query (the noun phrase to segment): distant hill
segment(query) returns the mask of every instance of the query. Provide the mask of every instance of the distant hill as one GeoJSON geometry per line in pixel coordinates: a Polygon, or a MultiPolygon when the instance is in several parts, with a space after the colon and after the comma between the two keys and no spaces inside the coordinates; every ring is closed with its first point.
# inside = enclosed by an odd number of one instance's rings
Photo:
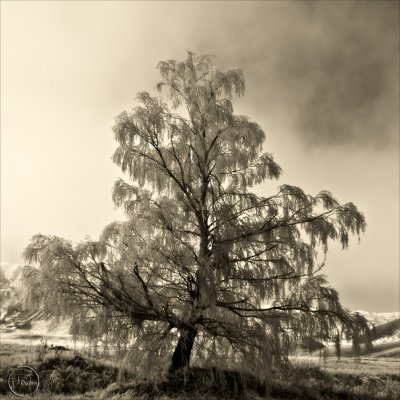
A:
{"type": "Polygon", "coordinates": [[[362,311],[358,311],[371,323],[372,333],[372,340],[375,347],[383,342],[395,342],[400,341],[400,312],[393,312],[381,313],[362,311]]]}
{"type": "Polygon", "coordinates": [[[371,324],[375,326],[383,324],[400,318],[400,311],[392,312],[376,312],[360,311],[356,311],[359,313],[363,315],[371,324]]]}
{"type": "Polygon", "coordinates": [[[22,265],[13,265],[12,269],[3,268],[6,270],[4,274],[6,276],[5,281],[0,283],[0,326],[5,326],[9,327],[22,326],[27,322],[31,320],[32,315],[37,314],[37,310],[28,310],[24,308],[22,296],[23,295],[24,285],[22,278],[22,273],[25,267],[22,265]]]}
{"type": "Polygon", "coordinates": [[[40,308],[28,309],[24,306],[23,297],[24,288],[23,274],[27,269],[32,268],[22,265],[11,265],[10,268],[5,268],[6,281],[0,284],[0,330],[1,340],[3,343],[8,342],[33,345],[39,344],[41,340],[45,340],[51,343],[66,346],[71,346],[72,338],[69,332],[69,325],[68,321],[64,321],[56,327],[52,327],[43,317],[43,313],[40,308]]]}
{"type": "Polygon", "coordinates": [[[374,326],[372,330],[372,339],[373,341],[378,340],[384,338],[391,338],[400,340],[400,319],[396,319],[392,321],[391,321],[378,325],[374,326]]]}

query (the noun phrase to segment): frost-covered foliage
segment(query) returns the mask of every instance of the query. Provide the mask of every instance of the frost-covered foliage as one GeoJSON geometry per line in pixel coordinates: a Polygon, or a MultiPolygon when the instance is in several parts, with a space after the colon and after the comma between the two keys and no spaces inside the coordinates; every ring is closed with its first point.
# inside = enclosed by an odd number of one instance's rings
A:
{"type": "Polygon", "coordinates": [[[338,340],[338,333],[357,344],[365,338],[366,321],[342,308],[336,291],[329,287],[321,273],[329,241],[338,240],[346,249],[351,235],[359,236],[365,229],[364,217],[352,203],[342,205],[326,190],[312,197],[295,186],[282,185],[275,194],[268,197],[257,196],[249,190],[255,185],[280,176],[281,170],[269,153],[263,152],[265,136],[261,127],[247,117],[233,114],[232,97],[244,95],[245,82],[242,72],[236,69],[223,72],[217,70],[211,57],[189,53],[184,61],[169,60],[159,64],[161,79],[158,88],[166,92],[171,103],[145,92],[138,94],[138,107],[118,115],[114,128],[115,138],[118,143],[113,159],[130,178],[130,183],[121,179],[114,184],[113,197],[115,204],[126,211],[127,221],[110,223],[97,241],[88,241],[75,245],[58,237],[35,235],[25,251],[26,261],[39,263],[44,289],[43,302],[49,315],[72,317],[74,334],[91,342],[101,340],[116,347],[130,345],[136,361],[170,365],[171,372],[189,364],[191,355],[199,362],[226,364],[238,363],[254,371],[268,371],[266,367],[284,361],[298,338],[304,336],[338,340]]]}

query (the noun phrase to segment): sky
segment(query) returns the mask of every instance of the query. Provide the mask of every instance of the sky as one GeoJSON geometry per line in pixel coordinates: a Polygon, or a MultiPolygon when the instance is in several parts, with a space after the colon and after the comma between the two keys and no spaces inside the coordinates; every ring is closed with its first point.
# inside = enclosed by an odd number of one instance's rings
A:
{"type": "Polygon", "coordinates": [[[156,67],[159,61],[169,59],[184,59],[188,50],[201,54],[215,54],[218,69],[242,68],[246,79],[246,95],[234,102],[235,113],[247,115],[266,131],[265,150],[271,153],[284,170],[281,179],[255,188],[258,194],[268,195],[283,183],[299,186],[312,195],[327,189],[342,203],[352,201],[365,215],[368,227],[360,242],[352,239],[349,250],[343,251],[335,243],[330,246],[325,271],[330,284],[338,290],[343,304],[350,309],[380,312],[399,310],[399,3],[391,1],[321,2],[308,1],[222,2],[124,2],[1,1],[1,258],[3,267],[24,262],[21,253],[35,233],[54,234],[77,242],[88,236],[95,239],[107,223],[123,217],[110,200],[113,182],[123,174],[110,160],[116,145],[112,131],[115,115],[136,105],[135,94],[144,90],[156,95],[155,86],[159,79],[156,67]]]}

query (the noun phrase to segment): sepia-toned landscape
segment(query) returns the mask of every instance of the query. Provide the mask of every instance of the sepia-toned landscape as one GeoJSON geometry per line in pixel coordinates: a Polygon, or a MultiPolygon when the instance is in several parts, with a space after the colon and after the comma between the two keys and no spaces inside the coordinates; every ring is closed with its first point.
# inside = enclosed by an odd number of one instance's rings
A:
{"type": "Polygon", "coordinates": [[[0,398],[145,400],[222,399],[395,400],[400,396],[399,204],[399,2],[387,1],[123,2],[5,2],[1,3],[2,223],[0,286],[0,398]]]}

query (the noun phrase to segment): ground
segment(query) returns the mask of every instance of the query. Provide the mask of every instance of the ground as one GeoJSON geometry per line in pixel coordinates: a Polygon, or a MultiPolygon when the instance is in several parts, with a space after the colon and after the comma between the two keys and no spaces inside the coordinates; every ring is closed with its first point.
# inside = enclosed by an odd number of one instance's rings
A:
{"type": "MultiPolygon", "coordinates": [[[[316,355],[302,355],[291,360],[291,367],[286,368],[286,375],[275,375],[266,386],[261,388],[253,379],[244,377],[247,383],[242,387],[238,384],[241,379],[237,373],[231,371],[219,372],[215,376],[215,370],[196,368],[185,377],[178,377],[168,381],[134,383],[136,378],[127,371],[121,374],[118,363],[111,359],[89,357],[75,350],[66,351],[61,347],[56,348],[5,343],[0,343],[0,397],[9,400],[16,398],[8,389],[7,378],[13,367],[21,365],[30,365],[38,371],[41,378],[41,390],[33,397],[37,400],[75,400],[82,399],[143,400],[152,399],[159,400],[186,399],[197,400],[230,399],[235,398],[252,400],[265,398],[273,400],[282,399],[333,399],[337,400],[348,399],[361,400],[383,399],[392,400],[400,398],[400,358],[395,356],[389,357],[361,357],[358,361],[346,356],[339,362],[332,356],[323,361],[316,355]],[[237,386],[237,390],[232,389],[237,386]]],[[[395,354],[386,350],[379,350],[391,354],[395,354]]]]}

